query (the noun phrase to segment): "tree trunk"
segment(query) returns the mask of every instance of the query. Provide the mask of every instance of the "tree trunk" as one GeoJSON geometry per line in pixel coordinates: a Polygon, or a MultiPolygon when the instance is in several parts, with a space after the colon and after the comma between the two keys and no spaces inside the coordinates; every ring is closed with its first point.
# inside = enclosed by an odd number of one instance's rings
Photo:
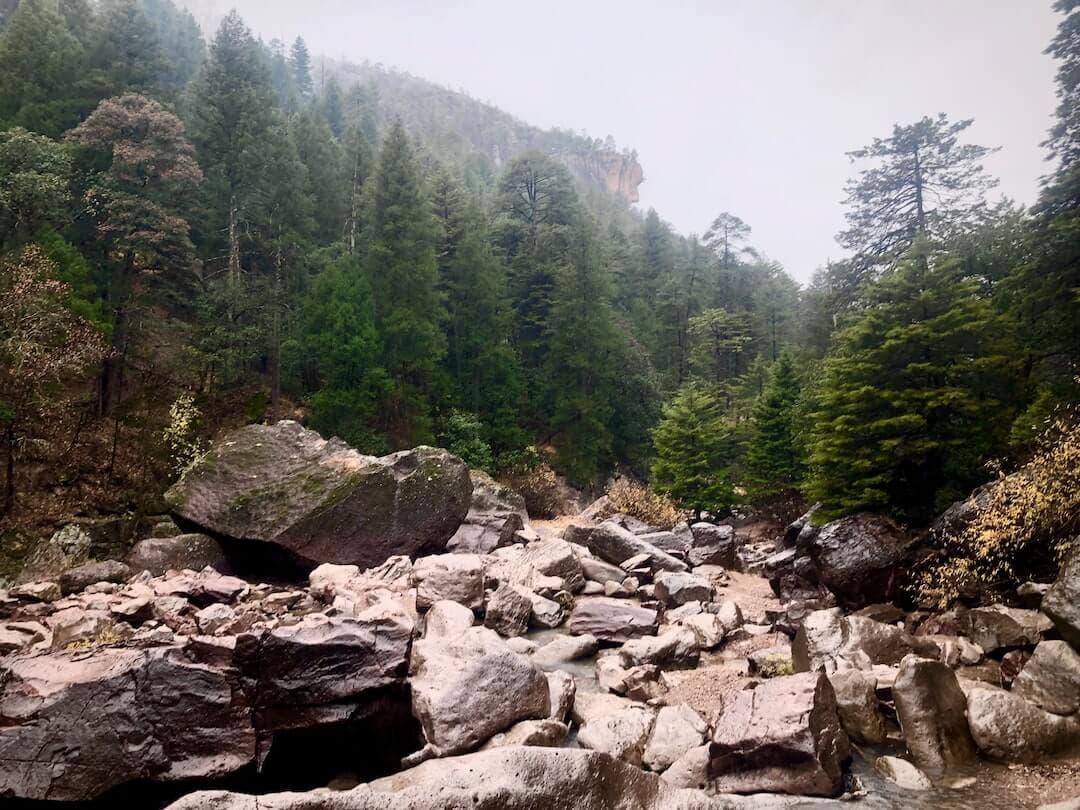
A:
{"type": "Polygon", "coordinates": [[[272,418],[277,418],[280,403],[281,375],[282,314],[283,303],[283,290],[284,260],[280,246],[275,256],[274,298],[272,323],[271,348],[271,384],[270,413],[272,418]]]}
{"type": "Polygon", "coordinates": [[[228,266],[228,281],[234,285],[238,282],[240,274],[239,216],[235,194],[231,197],[230,204],[228,226],[229,251],[228,266]]]}
{"type": "Polygon", "coordinates": [[[103,362],[98,387],[98,416],[110,416],[120,396],[122,385],[126,349],[128,325],[128,306],[131,290],[134,261],[134,257],[130,252],[125,257],[118,274],[114,279],[108,294],[114,304],[113,323],[110,351],[103,362]]]}
{"type": "Polygon", "coordinates": [[[14,460],[15,444],[15,422],[14,417],[5,430],[4,441],[6,454],[5,469],[6,469],[3,504],[0,510],[0,516],[5,516],[11,513],[14,507],[16,490],[15,485],[14,472],[15,464],[14,460]]]}

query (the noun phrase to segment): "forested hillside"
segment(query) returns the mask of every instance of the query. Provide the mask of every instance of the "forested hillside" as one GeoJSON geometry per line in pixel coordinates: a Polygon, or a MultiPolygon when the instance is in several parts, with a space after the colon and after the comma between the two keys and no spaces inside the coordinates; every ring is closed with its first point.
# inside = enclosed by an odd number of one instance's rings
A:
{"type": "Polygon", "coordinates": [[[642,215],[630,206],[641,178],[635,154],[584,136],[537,130],[468,97],[381,67],[323,62],[302,41],[261,43],[234,12],[205,41],[194,19],[167,0],[8,0],[0,5],[0,314],[0,413],[4,525],[23,536],[73,515],[154,509],[161,490],[224,428],[288,416],[373,454],[430,442],[447,447],[475,467],[521,478],[546,476],[549,465],[579,488],[596,488],[615,473],[645,480],[685,508],[722,513],[745,504],[793,509],[818,500],[828,516],[875,509],[919,526],[992,475],[991,461],[1007,472],[1041,452],[1049,423],[1061,429],[1080,390],[1080,121],[1080,12],[1072,0],[1058,0],[1063,24],[1049,50],[1059,61],[1059,120],[1046,143],[1054,159],[1039,202],[1030,211],[997,198],[981,162],[990,149],[967,141],[968,122],[933,113],[854,150],[845,231],[837,236],[852,258],[823,267],[805,289],[755,247],[751,225],[724,211],[700,237],[677,234],[653,209],[642,215]]]}

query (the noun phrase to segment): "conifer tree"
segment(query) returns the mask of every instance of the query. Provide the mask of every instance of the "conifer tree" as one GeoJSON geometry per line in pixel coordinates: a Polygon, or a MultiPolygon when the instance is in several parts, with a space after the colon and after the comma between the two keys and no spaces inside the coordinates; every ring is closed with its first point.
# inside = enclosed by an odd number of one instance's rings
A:
{"type": "Polygon", "coordinates": [[[801,482],[803,474],[803,463],[796,439],[795,415],[801,388],[792,356],[786,352],[780,355],[770,370],[766,387],[754,406],[753,415],[753,435],[747,452],[746,465],[760,493],[768,494],[796,488],[801,482]]]}
{"type": "Polygon", "coordinates": [[[313,82],[311,74],[311,62],[309,50],[302,37],[297,37],[290,48],[289,63],[294,87],[299,95],[303,98],[309,98],[313,93],[313,82]]]}
{"type": "Polygon", "coordinates": [[[129,92],[152,95],[160,88],[165,66],[156,29],[145,13],[140,0],[102,0],[89,56],[90,68],[96,72],[95,80],[99,85],[101,96],[114,96],[129,92]]]}
{"type": "Polygon", "coordinates": [[[1010,323],[996,313],[974,280],[963,277],[958,261],[929,261],[925,244],[867,291],[867,307],[835,336],[815,398],[810,446],[808,495],[823,502],[827,516],[866,510],[885,510],[915,523],[929,518],[981,481],[984,461],[1001,445],[1008,428],[1018,374],[1010,323]]]}
{"type": "Polygon", "coordinates": [[[374,428],[378,409],[390,394],[393,383],[381,365],[382,346],[376,326],[371,287],[358,259],[346,254],[331,259],[317,276],[304,301],[297,338],[289,347],[290,364],[310,392],[311,425],[325,435],[336,435],[364,452],[382,453],[389,449],[385,440],[374,428]]]}
{"type": "Polygon", "coordinates": [[[374,296],[376,321],[383,343],[382,365],[395,383],[393,394],[383,409],[383,430],[395,446],[413,445],[430,436],[430,390],[447,347],[441,327],[446,315],[438,288],[438,271],[435,250],[435,224],[412,146],[401,122],[396,120],[383,142],[375,172],[367,187],[367,223],[365,266],[374,296]]]}
{"type": "Polygon", "coordinates": [[[732,437],[724,419],[722,404],[708,387],[695,381],[683,385],[663,410],[663,415],[653,434],[655,457],[652,468],[652,484],[657,491],[667,494],[697,513],[707,510],[716,514],[726,512],[734,502],[734,489],[727,466],[732,437]]]}
{"type": "MultiPolygon", "coordinates": [[[[82,87],[86,53],[81,43],[69,30],[55,0],[22,0],[0,37],[0,127],[20,126],[55,138],[78,122],[81,115],[93,107],[97,97],[88,103],[77,90],[82,87]]],[[[92,19],[88,12],[85,23],[92,19]]]]}
{"type": "Polygon", "coordinates": [[[438,253],[440,287],[447,307],[445,368],[453,384],[455,401],[463,412],[476,414],[483,424],[486,442],[497,457],[518,450],[529,442],[523,428],[525,385],[519,362],[510,344],[510,312],[504,266],[491,247],[483,212],[474,200],[470,200],[462,184],[446,171],[441,171],[434,180],[433,206],[439,226],[438,253]]]}

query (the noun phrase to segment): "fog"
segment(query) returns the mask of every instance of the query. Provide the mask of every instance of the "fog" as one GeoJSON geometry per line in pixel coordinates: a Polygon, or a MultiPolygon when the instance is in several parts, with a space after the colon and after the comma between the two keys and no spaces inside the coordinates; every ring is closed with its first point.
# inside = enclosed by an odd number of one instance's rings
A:
{"type": "MultiPolygon", "coordinates": [[[[717,213],[730,210],[752,225],[754,244],[803,281],[828,259],[844,255],[833,237],[843,227],[843,184],[853,169],[844,153],[890,132],[892,125],[945,111],[953,118],[974,118],[969,140],[1002,149],[987,161],[987,168],[1001,180],[999,192],[1026,204],[1034,201],[1040,176],[1049,171],[1042,146],[1055,104],[1052,59],[1042,54],[1058,23],[1049,0],[679,0],[665,3],[625,0],[527,2],[484,0],[306,0],[237,0],[237,9],[262,38],[304,36],[313,53],[359,61],[368,58],[468,92],[534,124],[582,130],[638,150],[647,180],[640,189],[642,208],[654,207],[681,232],[702,232],[717,213]]],[[[207,24],[232,4],[215,0],[191,0],[186,4],[207,24]]]]}

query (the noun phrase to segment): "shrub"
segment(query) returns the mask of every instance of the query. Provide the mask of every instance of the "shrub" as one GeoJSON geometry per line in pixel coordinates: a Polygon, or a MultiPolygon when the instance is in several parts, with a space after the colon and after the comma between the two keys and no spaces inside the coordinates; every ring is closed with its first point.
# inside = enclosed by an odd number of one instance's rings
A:
{"type": "Polygon", "coordinates": [[[193,395],[184,393],[175,400],[169,411],[169,421],[163,433],[163,439],[168,447],[172,469],[176,475],[181,475],[205,454],[205,450],[197,432],[201,416],[193,395]]]}
{"type": "Polygon", "coordinates": [[[919,581],[920,593],[924,600],[946,607],[965,592],[973,590],[1003,593],[1012,590],[1022,581],[1031,577],[1051,575],[1069,548],[1080,527],[1080,421],[1058,420],[1043,440],[1042,447],[1030,461],[1013,474],[1002,477],[988,487],[977,510],[967,522],[955,528],[944,530],[940,538],[943,552],[939,562],[923,573],[919,581]]]}
{"type": "Polygon", "coordinates": [[[482,470],[490,474],[494,469],[494,459],[490,446],[484,437],[484,427],[477,415],[454,409],[448,417],[441,438],[443,445],[447,450],[460,458],[472,469],[482,470]]]}
{"type": "Polygon", "coordinates": [[[636,518],[652,526],[663,528],[671,528],[685,517],[675,501],[667,495],[657,493],[640,483],[626,479],[620,479],[611,485],[606,494],[612,511],[626,514],[636,518]]]}
{"type": "Polygon", "coordinates": [[[516,468],[505,476],[507,484],[523,496],[528,513],[532,518],[553,519],[562,514],[565,500],[565,491],[554,470],[546,464],[516,468]]]}

